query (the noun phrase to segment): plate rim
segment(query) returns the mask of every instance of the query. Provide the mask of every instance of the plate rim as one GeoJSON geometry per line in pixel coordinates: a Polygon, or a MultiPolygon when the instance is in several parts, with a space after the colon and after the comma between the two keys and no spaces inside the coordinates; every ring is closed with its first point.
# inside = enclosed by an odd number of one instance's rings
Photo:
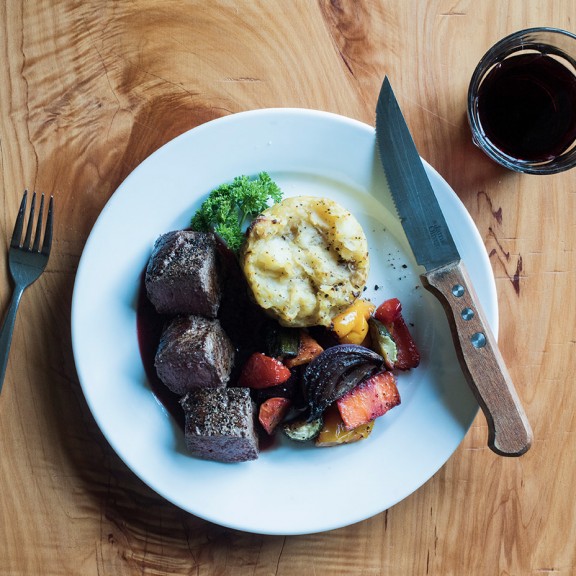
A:
{"type": "MultiPolygon", "coordinates": [[[[152,486],[124,456],[119,450],[117,443],[111,435],[110,431],[101,418],[101,414],[97,414],[91,400],[91,395],[85,384],[85,379],[81,377],[82,368],[77,364],[78,330],[78,307],[81,303],[79,291],[85,267],[89,265],[88,257],[92,246],[109,212],[114,209],[119,198],[129,186],[137,171],[144,170],[143,166],[153,158],[166,153],[172,146],[176,146],[192,132],[200,134],[214,126],[237,120],[241,117],[245,119],[278,115],[295,115],[313,118],[322,118],[346,124],[355,128],[374,131],[373,127],[358,120],[330,112],[304,108],[264,108],[236,113],[212,120],[182,133],[164,144],[134,168],[110,197],[95,222],[83,248],[76,274],[72,299],[72,313],[71,317],[73,350],[79,381],[91,413],[104,436],[119,458],[131,469],[134,474],[164,498],[188,512],[210,521],[239,530],[267,534],[303,534],[335,529],[356,523],[370,517],[357,518],[339,525],[330,527],[284,531],[266,530],[260,531],[245,527],[237,522],[224,523],[184,507],[156,486],[152,486]]],[[[442,191],[452,195],[451,200],[471,226],[471,230],[477,235],[476,241],[484,246],[478,230],[469,213],[454,191],[435,168],[423,159],[424,165],[430,177],[442,183],[442,191]]],[[[485,255],[490,272],[487,289],[491,292],[486,297],[491,301],[493,308],[487,316],[496,336],[498,331],[498,305],[495,281],[487,255],[485,255]]],[[[453,453],[451,452],[425,481],[420,484],[415,490],[427,482],[447,461],[453,453]]],[[[461,442],[473,420],[472,418],[457,445],[461,442]]],[[[392,505],[412,494],[413,490],[392,505]]],[[[438,196],[438,190],[433,181],[433,188],[438,196]]]]}

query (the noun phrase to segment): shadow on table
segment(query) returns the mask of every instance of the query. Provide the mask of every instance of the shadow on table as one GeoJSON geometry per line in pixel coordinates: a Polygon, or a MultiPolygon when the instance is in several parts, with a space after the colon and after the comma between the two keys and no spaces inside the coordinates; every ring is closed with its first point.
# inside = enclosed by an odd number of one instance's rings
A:
{"type": "Polygon", "coordinates": [[[447,134],[441,141],[440,145],[436,144],[431,152],[430,162],[450,185],[466,206],[470,206],[476,201],[479,195],[485,194],[486,189],[492,188],[496,184],[513,180],[518,174],[503,167],[491,159],[473,143],[465,111],[447,133],[440,130],[440,134],[447,134]]]}

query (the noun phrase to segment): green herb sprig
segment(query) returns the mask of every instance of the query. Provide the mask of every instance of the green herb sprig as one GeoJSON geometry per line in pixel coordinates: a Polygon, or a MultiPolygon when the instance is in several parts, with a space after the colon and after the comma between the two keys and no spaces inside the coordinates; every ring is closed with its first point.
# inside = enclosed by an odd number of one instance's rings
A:
{"type": "Polygon", "coordinates": [[[232,251],[238,252],[245,238],[245,228],[249,222],[268,207],[272,203],[280,202],[282,198],[282,191],[266,172],[261,172],[256,179],[251,180],[248,176],[238,176],[230,183],[224,184],[213,190],[192,218],[190,226],[193,230],[206,232],[213,231],[218,234],[232,251]]]}

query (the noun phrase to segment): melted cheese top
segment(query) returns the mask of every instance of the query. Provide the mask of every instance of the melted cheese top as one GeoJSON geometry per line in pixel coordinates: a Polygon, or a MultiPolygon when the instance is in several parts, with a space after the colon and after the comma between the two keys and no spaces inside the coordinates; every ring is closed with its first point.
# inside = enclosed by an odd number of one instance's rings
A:
{"type": "Polygon", "coordinates": [[[332,318],[344,310],[361,294],[366,283],[369,266],[367,242],[361,226],[351,213],[331,199],[304,196],[288,198],[268,209],[252,223],[241,257],[242,267],[256,302],[272,316],[285,326],[303,327],[317,325],[331,326],[332,318]]]}

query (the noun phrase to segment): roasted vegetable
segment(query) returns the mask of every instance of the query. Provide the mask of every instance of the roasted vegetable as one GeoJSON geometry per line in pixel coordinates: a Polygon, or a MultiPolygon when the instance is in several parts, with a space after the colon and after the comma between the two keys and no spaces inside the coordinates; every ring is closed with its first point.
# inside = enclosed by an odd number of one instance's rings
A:
{"type": "Polygon", "coordinates": [[[370,302],[363,299],[357,299],[350,307],[333,319],[332,328],[337,335],[341,344],[361,344],[368,333],[369,327],[368,320],[376,307],[370,302]]]}
{"type": "Polygon", "coordinates": [[[385,301],[378,306],[374,314],[374,317],[386,325],[392,324],[399,316],[400,318],[402,308],[399,299],[395,298],[392,298],[385,301]]]}
{"type": "Polygon", "coordinates": [[[306,330],[301,330],[299,341],[299,346],[298,353],[294,358],[290,358],[285,361],[287,367],[291,368],[309,363],[323,352],[323,348],[318,343],[315,339],[310,336],[306,330]]]}
{"type": "Polygon", "coordinates": [[[397,359],[397,347],[395,342],[390,333],[384,324],[375,318],[371,317],[368,322],[370,328],[371,344],[372,349],[383,357],[387,368],[392,370],[397,359]]]}
{"type": "Polygon", "coordinates": [[[270,357],[286,359],[297,356],[300,348],[300,332],[298,329],[280,326],[277,322],[273,321],[268,324],[265,329],[265,338],[266,352],[270,357]]]}
{"type": "Polygon", "coordinates": [[[305,418],[298,418],[289,422],[285,423],[282,427],[283,432],[290,438],[293,440],[303,442],[313,440],[318,436],[322,427],[323,423],[322,417],[318,417],[310,421],[305,418]]]}
{"type": "Polygon", "coordinates": [[[324,413],[323,419],[324,421],[322,428],[315,442],[316,446],[323,447],[329,447],[356,442],[368,437],[372,431],[374,425],[374,421],[369,422],[351,430],[347,430],[339,412],[337,405],[333,404],[324,413]]]}
{"type": "Polygon", "coordinates": [[[383,358],[373,351],[358,345],[345,344],[335,346],[324,351],[307,366],[303,375],[303,385],[305,396],[309,409],[308,421],[310,422],[319,417],[326,408],[345,394],[363,380],[382,369],[384,362],[383,358]]]}
{"type": "Polygon", "coordinates": [[[369,422],[382,415],[392,408],[400,403],[400,396],[397,388],[394,373],[385,371],[372,376],[360,384],[338,400],[337,405],[346,429],[351,430],[369,422]]]}
{"type": "Polygon", "coordinates": [[[391,332],[396,343],[398,352],[394,367],[400,370],[408,370],[417,367],[420,362],[420,353],[402,316],[393,323],[391,332]]]}
{"type": "Polygon", "coordinates": [[[264,429],[269,435],[273,434],[276,428],[283,420],[286,416],[291,406],[291,402],[289,399],[280,397],[273,397],[262,403],[259,408],[258,418],[260,423],[264,429]]]}
{"type": "Polygon", "coordinates": [[[240,374],[238,385],[242,387],[247,387],[256,389],[274,386],[284,383],[290,378],[291,374],[289,369],[276,359],[265,355],[257,351],[251,355],[246,362],[243,367],[240,374]]]}
{"type": "Polygon", "coordinates": [[[394,364],[394,368],[401,370],[407,370],[417,367],[420,361],[420,354],[402,315],[401,310],[401,304],[398,299],[394,298],[386,301],[379,306],[374,314],[375,318],[384,324],[390,333],[396,344],[397,350],[397,358],[394,364]]]}

